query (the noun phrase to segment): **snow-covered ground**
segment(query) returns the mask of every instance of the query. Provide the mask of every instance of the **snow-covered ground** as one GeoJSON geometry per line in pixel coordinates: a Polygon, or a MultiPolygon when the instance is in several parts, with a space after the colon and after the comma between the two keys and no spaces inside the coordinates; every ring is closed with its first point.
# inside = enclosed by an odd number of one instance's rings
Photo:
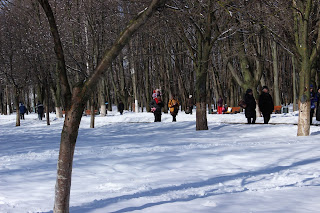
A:
{"type": "MultiPolygon", "coordinates": [[[[208,115],[209,131],[195,131],[195,114],[189,115],[180,112],[174,124],[170,114],[163,114],[161,123],[153,123],[153,115],[149,113],[138,113],[126,112],[121,117],[118,112],[112,111],[105,117],[97,116],[94,130],[89,128],[90,118],[83,116],[75,152],[70,207],[70,211],[76,213],[92,212],[99,213],[111,212],[115,213],[134,212],[169,213],[253,212],[320,212],[320,126],[311,126],[311,137],[296,137],[298,113],[272,115],[270,123],[275,125],[246,125],[244,114],[226,115],[208,115]]],[[[15,127],[15,115],[0,115],[0,212],[52,212],[54,199],[54,189],[56,178],[56,166],[59,149],[60,136],[63,119],[57,119],[51,114],[51,125],[47,126],[45,120],[39,121],[36,114],[28,114],[19,127],[15,127]]],[[[262,123],[264,119],[258,118],[257,122],[262,123]]]]}

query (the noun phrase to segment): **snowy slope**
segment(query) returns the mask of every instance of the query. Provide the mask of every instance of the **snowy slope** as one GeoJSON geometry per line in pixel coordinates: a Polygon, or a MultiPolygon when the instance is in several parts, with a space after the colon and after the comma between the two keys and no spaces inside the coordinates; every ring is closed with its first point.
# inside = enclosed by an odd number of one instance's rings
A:
{"type": "MultiPolygon", "coordinates": [[[[195,131],[195,114],[189,115],[180,112],[175,123],[171,123],[172,117],[168,114],[163,114],[161,123],[153,123],[153,115],[149,113],[136,113],[126,112],[121,117],[116,111],[109,112],[107,117],[96,116],[95,129],[89,129],[90,117],[83,116],[74,158],[73,174],[70,207],[70,212],[95,212],[99,213],[112,212],[169,212],[181,212],[186,213],[205,212],[320,212],[320,145],[320,126],[311,126],[311,137],[296,137],[298,113],[272,115],[270,123],[278,125],[245,125],[246,120],[243,114],[227,115],[208,115],[209,131],[195,131]]],[[[0,212],[53,212],[54,190],[60,136],[63,120],[54,118],[51,114],[51,125],[47,126],[45,121],[38,121],[35,114],[25,115],[26,120],[21,120],[21,127],[15,127],[15,115],[6,116],[0,115],[0,212]]],[[[258,118],[257,122],[262,123],[264,119],[258,118]]]]}

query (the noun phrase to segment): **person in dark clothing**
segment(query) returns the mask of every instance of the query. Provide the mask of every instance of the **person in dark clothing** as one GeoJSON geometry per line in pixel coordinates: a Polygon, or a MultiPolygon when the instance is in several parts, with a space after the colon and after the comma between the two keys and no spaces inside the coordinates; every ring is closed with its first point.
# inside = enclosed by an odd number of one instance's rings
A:
{"type": "Polygon", "coordinates": [[[245,105],[246,103],[245,113],[246,119],[247,117],[248,124],[255,124],[256,118],[256,102],[254,96],[253,98],[253,93],[252,89],[247,89],[246,93],[244,97],[245,105]]]}
{"type": "Polygon", "coordinates": [[[317,103],[316,116],[316,120],[319,121],[320,121],[320,110],[319,105],[320,107],[320,100],[319,102],[320,98],[320,87],[319,85],[318,90],[316,95],[317,99],[317,103]]]}
{"type": "Polygon", "coordinates": [[[317,100],[317,96],[313,89],[313,85],[310,85],[310,103],[311,101],[310,110],[310,124],[312,124],[312,121],[314,113],[317,103],[318,99],[317,100]]]}
{"type": "Polygon", "coordinates": [[[23,103],[21,103],[19,107],[20,119],[24,119],[22,120],[26,119],[24,118],[24,114],[27,110],[23,103]]]}
{"type": "Polygon", "coordinates": [[[155,119],[154,122],[161,122],[161,117],[162,107],[164,107],[164,105],[162,101],[160,92],[156,92],[154,93],[153,94],[153,99],[150,103],[149,105],[150,105],[151,110],[154,114],[155,119]]]}
{"type": "Polygon", "coordinates": [[[267,86],[263,86],[261,94],[259,98],[259,105],[260,111],[261,111],[264,118],[264,124],[268,124],[271,115],[274,109],[274,105],[273,100],[270,94],[269,95],[269,90],[267,86]]]}
{"type": "Polygon", "coordinates": [[[43,117],[44,107],[40,102],[39,100],[38,103],[36,107],[37,107],[38,116],[39,120],[42,120],[43,117]]]}
{"type": "Polygon", "coordinates": [[[122,115],[124,110],[124,105],[122,101],[120,101],[118,105],[118,110],[120,113],[120,115],[122,115]]]}
{"type": "Polygon", "coordinates": [[[190,112],[188,113],[192,115],[192,114],[194,103],[192,95],[189,95],[189,97],[187,102],[188,106],[187,104],[187,111],[190,112]]]}

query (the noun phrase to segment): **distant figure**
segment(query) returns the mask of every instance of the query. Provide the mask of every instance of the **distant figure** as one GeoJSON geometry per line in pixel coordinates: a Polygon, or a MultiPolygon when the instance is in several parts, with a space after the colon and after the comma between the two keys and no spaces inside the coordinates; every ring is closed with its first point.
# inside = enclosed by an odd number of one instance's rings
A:
{"type": "Polygon", "coordinates": [[[218,107],[218,114],[222,114],[223,106],[223,101],[222,97],[219,97],[218,102],[217,106],[218,105],[217,109],[218,107]]]}
{"type": "Polygon", "coordinates": [[[316,116],[316,120],[319,121],[320,121],[320,87],[319,85],[318,90],[316,95],[317,99],[317,105],[316,116]]]}
{"type": "Polygon", "coordinates": [[[164,107],[164,105],[162,101],[161,96],[160,90],[156,90],[155,92],[154,90],[153,96],[152,94],[153,99],[150,103],[150,106],[151,110],[154,114],[155,119],[154,122],[161,122],[161,115],[162,107],[164,107]]]}
{"type": "Polygon", "coordinates": [[[170,109],[170,114],[171,114],[173,118],[172,122],[176,122],[176,116],[177,116],[180,104],[178,100],[175,97],[175,95],[172,95],[172,97],[169,101],[168,106],[170,109]]]}
{"type": "Polygon", "coordinates": [[[122,115],[124,110],[124,105],[122,101],[120,101],[118,105],[118,110],[120,113],[120,115],[122,115]]]}
{"type": "Polygon", "coordinates": [[[310,103],[311,101],[310,110],[310,124],[312,124],[312,121],[314,113],[316,106],[316,104],[318,100],[317,101],[317,96],[313,90],[313,85],[310,85],[310,103]]]}
{"type": "Polygon", "coordinates": [[[259,107],[261,111],[264,118],[264,124],[268,124],[271,115],[274,109],[274,105],[273,100],[270,94],[269,95],[269,90],[267,86],[263,86],[261,94],[259,98],[259,107]]]}
{"type": "Polygon", "coordinates": [[[192,95],[189,95],[189,97],[187,101],[187,109],[188,113],[192,115],[193,108],[194,104],[193,97],[192,95]]]}
{"type": "Polygon", "coordinates": [[[25,119],[24,116],[24,112],[25,114],[27,110],[23,103],[20,103],[19,110],[20,115],[20,119],[24,120],[25,119]]]}
{"type": "Polygon", "coordinates": [[[38,103],[36,107],[37,107],[38,116],[39,120],[42,120],[44,111],[44,107],[40,102],[39,100],[38,103]]]}
{"type": "Polygon", "coordinates": [[[228,112],[228,105],[226,103],[222,108],[222,113],[224,113],[228,112]]]}
{"type": "Polygon", "coordinates": [[[244,99],[246,106],[245,111],[245,115],[247,119],[249,125],[250,124],[255,124],[256,118],[256,102],[254,96],[253,98],[253,93],[252,89],[247,89],[244,99]]]}

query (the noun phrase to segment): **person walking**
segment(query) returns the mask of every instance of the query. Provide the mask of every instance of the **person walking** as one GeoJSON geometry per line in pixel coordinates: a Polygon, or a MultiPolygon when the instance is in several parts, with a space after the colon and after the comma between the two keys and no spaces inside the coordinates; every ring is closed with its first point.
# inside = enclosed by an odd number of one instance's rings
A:
{"type": "Polygon", "coordinates": [[[217,106],[218,110],[218,114],[222,114],[223,108],[223,100],[221,96],[220,96],[218,100],[218,108],[217,106]]]}
{"type": "Polygon", "coordinates": [[[246,93],[244,97],[244,101],[246,105],[245,110],[245,116],[247,119],[248,124],[255,124],[256,118],[256,103],[255,98],[254,98],[252,89],[247,89],[246,93]]]}
{"type": "Polygon", "coordinates": [[[170,109],[170,114],[171,114],[173,118],[172,122],[176,122],[176,116],[177,116],[180,104],[178,100],[176,99],[175,95],[172,95],[171,99],[169,101],[168,106],[170,109]]]}
{"type": "Polygon", "coordinates": [[[20,119],[24,120],[25,118],[24,119],[24,114],[25,114],[27,110],[23,103],[20,103],[19,110],[20,115],[20,119]]]}
{"type": "Polygon", "coordinates": [[[319,85],[318,90],[316,95],[317,99],[317,103],[316,116],[316,120],[319,121],[320,121],[320,107],[319,109],[320,105],[320,100],[319,102],[320,98],[320,87],[319,85]]]}
{"type": "Polygon", "coordinates": [[[267,86],[263,86],[261,94],[259,98],[259,105],[260,111],[261,111],[264,118],[264,124],[268,124],[270,119],[270,117],[274,109],[274,105],[273,100],[270,94],[269,95],[269,90],[267,86]]]}
{"type": "Polygon", "coordinates": [[[155,91],[154,92],[152,96],[153,98],[154,99],[150,102],[149,106],[150,105],[151,110],[154,114],[154,122],[161,122],[161,117],[162,107],[164,107],[164,105],[161,98],[161,94],[159,90],[155,91]]]}
{"type": "Polygon", "coordinates": [[[124,107],[124,105],[122,101],[120,101],[118,105],[118,110],[120,113],[120,115],[123,115],[124,107]]]}
{"type": "Polygon", "coordinates": [[[188,106],[187,104],[187,111],[190,112],[188,113],[192,115],[192,114],[194,103],[192,94],[191,96],[190,94],[187,102],[188,106]]]}
{"type": "Polygon", "coordinates": [[[43,116],[44,108],[43,104],[40,103],[40,101],[38,101],[37,108],[38,116],[39,120],[42,120],[43,116]]]}
{"type": "Polygon", "coordinates": [[[312,124],[313,116],[316,108],[317,102],[318,101],[317,96],[313,89],[313,85],[310,85],[310,103],[311,101],[310,108],[310,124],[312,124]]]}

